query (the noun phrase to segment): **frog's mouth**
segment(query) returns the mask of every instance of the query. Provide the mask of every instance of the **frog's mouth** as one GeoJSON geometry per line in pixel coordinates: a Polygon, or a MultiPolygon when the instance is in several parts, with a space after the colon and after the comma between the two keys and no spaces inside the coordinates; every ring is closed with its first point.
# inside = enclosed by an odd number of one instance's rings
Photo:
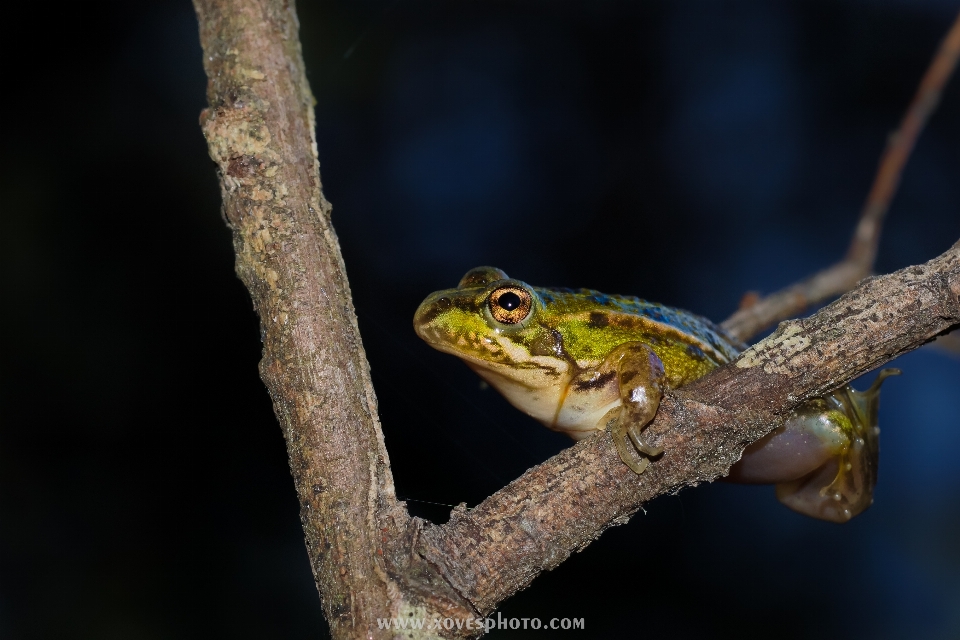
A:
{"type": "MultiPolygon", "coordinates": [[[[551,386],[558,380],[569,378],[569,363],[561,359],[548,356],[531,357],[519,347],[515,349],[504,348],[503,341],[485,336],[473,339],[448,333],[434,326],[417,326],[417,334],[433,348],[439,351],[453,355],[462,360],[481,377],[494,376],[499,379],[526,386],[532,389],[542,386],[546,380],[551,386]],[[520,354],[510,352],[520,350],[520,354]]],[[[498,389],[500,387],[491,380],[486,380],[498,389]]]]}
{"type": "Polygon", "coordinates": [[[417,335],[435,349],[455,356],[478,368],[493,368],[499,366],[510,368],[518,366],[507,358],[500,347],[493,341],[486,343],[482,340],[469,340],[460,336],[450,334],[442,330],[429,326],[417,327],[417,335]]]}

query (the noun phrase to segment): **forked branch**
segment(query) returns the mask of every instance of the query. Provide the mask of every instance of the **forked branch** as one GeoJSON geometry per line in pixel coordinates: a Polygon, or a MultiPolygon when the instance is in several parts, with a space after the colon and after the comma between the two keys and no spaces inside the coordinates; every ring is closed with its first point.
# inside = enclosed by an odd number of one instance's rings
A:
{"type": "Polygon", "coordinates": [[[899,185],[902,172],[919,136],[938,103],[943,89],[953,72],[960,56],[960,13],[956,19],[932,60],[898,129],[889,138],[846,256],[840,262],[782,290],[746,305],[722,323],[723,328],[734,337],[744,342],[778,321],[798,316],[808,308],[851,289],[858,281],[871,273],[874,266],[884,218],[899,185]]]}
{"type": "Polygon", "coordinates": [[[482,612],[487,612],[542,571],[553,567],[612,525],[624,521],[645,502],[657,496],[724,476],[746,446],[775,428],[787,412],[805,400],[831,390],[919,346],[960,323],[960,241],[947,252],[925,264],[870,279],[809,318],[783,323],[775,333],[743,353],[737,360],[688,385],[666,395],[654,421],[643,431],[649,442],[665,449],[664,456],[639,477],[622,464],[607,433],[585,440],[531,470],[469,512],[456,512],[444,527],[430,527],[421,538],[420,552],[443,570],[445,577],[482,612]]]}
{"type": "MultiPolygon", "coordinates": [[[[960,243],[929,263],[868,281],[809,319],[788,324],[735,361],[694,384],[668,395],[646,433],[667,452],[639,478],[621,464],[609,437],[602,433],[571,448],[528,472],[470,512],[456,511],[442,528],[410,517],[396,497],[373,391],[337,240],[329,221],[330,206],[321,193],[310,89],[305,77],[294,7],[290,0],[195,0],[208,80],[208,106],[201,119],[211,155],[219,170],[224,217],[233,234],[237,272],[248,288],[260,318],[264,346],[261,371],[285,437],[312,568],[334,638],[386,638],[394,634],[376,624],[379,617],[465,618],[483,613],[635,511],[647,499],[725,474],[745,446],[775,427],[783,413],[810,396],[829,390],[960,323],[960,243]]],[[[457,634],[457,630],[421,630],[421,637],[457,634]]]]}

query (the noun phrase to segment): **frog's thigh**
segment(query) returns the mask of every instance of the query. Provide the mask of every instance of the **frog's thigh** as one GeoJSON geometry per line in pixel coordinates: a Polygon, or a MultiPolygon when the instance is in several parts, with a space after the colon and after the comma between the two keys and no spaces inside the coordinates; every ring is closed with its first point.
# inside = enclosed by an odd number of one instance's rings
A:
{"type": "Polygon", "coordinates": [[[837,522],[844,522],[866,509],[872,502],[872,491],[875,483],[878,456],[875,401],[868,408],[869,395],[876,395],[876,389],[861,394],[846,386],[825,398],[814,399],[798,408],[782,427],[747,448],[741,461],[731,470],[730,479],[737,482],[777,483],[777,497],[783,504],[800,513],[817,518],[837,522]]]}
{"type": "Polygon", "coordinates": [[[845,522],[870,506],[877,476],[878,456],[877,399],[880,384],[887,373],[882,371],[872,388],[865,392],[858,392],[849,387],[839,389],[819,402],[836,407],[828,413],[845,432],[849,439],[848,446],[838,455],[831,458],[826,464],[801,478],[779,483],[776,488],[778,499],[789,508],[809,516],[836,522],[845,522]]]}
{"type": "Polygon", "coordinates": [[[745,449],[742,458],[732,469],[728,478],[733,482],[767,484],[793,481],[809,474],[845,451],[850,442],[848,422],[843,415],[823,408],[800,408],[780,427],[745,449]]]}
{"type": "Polygon", "coordinates": [[[644,441],[641,432],[656,414],[664,388],[664,364],[648,345],[641,343],[629,343],[619,347],[612,355],[617,360],[617,374],[622,407],[618,422],[615,428],[617,432],[624,433],[630,438],[637,450],[649,456],[655,456],[662,453],[662,448],[652,446],[644,441]]]}

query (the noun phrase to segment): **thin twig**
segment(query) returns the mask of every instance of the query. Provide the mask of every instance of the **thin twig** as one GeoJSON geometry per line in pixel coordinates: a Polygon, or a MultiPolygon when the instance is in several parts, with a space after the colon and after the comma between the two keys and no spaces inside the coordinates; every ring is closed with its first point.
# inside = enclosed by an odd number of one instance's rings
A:
{"type": "Polygon", "coordinates": [[[940,336],[932,345],[933,346],[942,351],[950,354],[955,357],[960,356],[960,332],[955,332],[940,336]]]}
{"type": "MultiPolygon", "coordinates": [[[[667,396],[647,432],[667,453],[639,478],[622,464],[605,433],[584,441],[531,470],[473,510],[455,509],[448,524],[436,527],[410,517],[396,495],[368,368],[360,339],[337,239],[329,220],[330,206],[321,193],[311,96],[305,76],[292,0],[196,0],[210,105],[202,117],[204,133],[220,175],[225,220],[233,232],[237,271],[249,290],[261,321],[264,355],[260,368],[285,437],[310,559],[333,639],[388,639],[398,635],[376,623],[378,618],[466,619],[495,605],[626,517],[650,497],[723,475],[745,446],[771,430],[787,409],[960,325],[960,243],[931,262],[862,283],[859,288],[802,323],[794,323],[743,354],[739,360],[667,396]]],[[[475,636],[481,631],[455,628],[407,629],[404,638],[475,636]]]]}
{"type": "Polygon", "coordinates": [[[845,258],[832,266],[806,279],[743,307],[722,323],[723,328],[735,338],[744,341],[777,322],[800,314],[808,307],[846,291],[872,272],[875,260],[884,218],[899,185],[903,169],[924,126],[938,104],[942,90],[952,73],[960,56],[960,13],[941,44],[922,80],[914,97],[905,114],[898,130],[890,136],[873,183],[861,212],[861,216],[845,258]]]}

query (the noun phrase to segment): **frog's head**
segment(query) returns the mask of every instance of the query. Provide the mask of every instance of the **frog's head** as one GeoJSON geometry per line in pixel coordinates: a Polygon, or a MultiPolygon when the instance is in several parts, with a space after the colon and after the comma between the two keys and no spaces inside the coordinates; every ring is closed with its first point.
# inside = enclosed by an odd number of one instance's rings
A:
{"type": "Polygon", "coordinates": [[[418,335],[434,348],[457,356],[505,396],[513,404],[545,423],[551,423],[571,373],[572,364],[564,354],[562,337],[550,323],[550,312],[537,290],[521,281],[509,278],[502,270],[492,267],[478,267],[467,272],[456,288],[434,292],[419,306],[414,318],[414,327],[418,335]]]}

